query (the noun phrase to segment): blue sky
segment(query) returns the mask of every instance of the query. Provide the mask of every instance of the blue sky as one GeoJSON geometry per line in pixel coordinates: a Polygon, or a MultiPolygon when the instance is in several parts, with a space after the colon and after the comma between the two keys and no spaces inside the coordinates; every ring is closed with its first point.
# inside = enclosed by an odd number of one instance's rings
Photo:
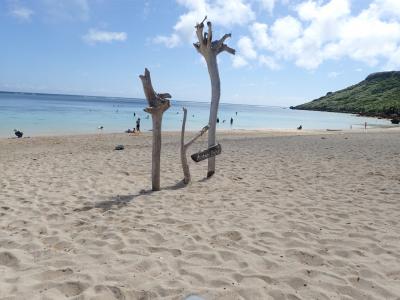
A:
{"type": "Polygon", "coordinates": [[[361,81],[370,73],[385,70],[395,70],[400,68],[400,0],[392,0],[149,0],[145,1],[133,0],[1,0],[0,5],[0,90],[134,97],[143,98],[143,92],[138,76],[146,66],[151,70],[154,86],[158,92],[168,92],[177,100],[209,101],[210,93],[208,73],[203,61],[192,45],[195,22],[207,15],[214,25],[216,38],[231,31],[233,37],[226,43],[238,51],[235,56],[225,53],[219,55],[220,74],[222,83],[221,102],[289,106],[311,100],[327,93],[361,81]]]}

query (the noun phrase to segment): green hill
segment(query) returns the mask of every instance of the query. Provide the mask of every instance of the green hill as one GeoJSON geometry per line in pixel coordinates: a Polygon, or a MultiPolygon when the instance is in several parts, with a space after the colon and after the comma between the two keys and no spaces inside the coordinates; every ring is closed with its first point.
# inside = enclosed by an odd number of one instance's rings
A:
{"type": "Polygon", "coordinates": [[[374,73],[370,75],[364,80],[357,84],[336,92],[329,92],[324,96],[307,103],[290,108],[302,110],[311,110],[337,112],[352,113],[363,115],[390,118],[400,118],[400,72],[394,71],[392,72],[386,72],[374,73]]]}

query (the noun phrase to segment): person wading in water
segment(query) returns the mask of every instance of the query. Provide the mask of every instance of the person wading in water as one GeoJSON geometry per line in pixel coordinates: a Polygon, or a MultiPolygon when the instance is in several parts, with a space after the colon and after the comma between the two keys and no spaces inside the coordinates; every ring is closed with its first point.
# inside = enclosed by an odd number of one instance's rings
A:
{"type": "Polygon", "coordinates": [[[136,122],[136,132],[139,133],[140,131],[140,118],[138,118],[136,122]]]}

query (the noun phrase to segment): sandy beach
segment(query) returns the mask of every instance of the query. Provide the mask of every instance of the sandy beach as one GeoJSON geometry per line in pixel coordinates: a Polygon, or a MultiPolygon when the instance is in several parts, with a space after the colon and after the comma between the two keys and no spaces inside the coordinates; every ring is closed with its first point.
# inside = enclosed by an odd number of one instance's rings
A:
{"type": "MultiPolygon", "coordinates": [[[[205,179],[207,162],[190,163],[193,182],[185,188],[181,183],[182,175],[179,154],[179,133],[167,133],[163,136],[161,192],[150,192],[151,134],[147,133],[137,136],[114,134],[16,139],[0,139],[0,299],[185,299],[193,295],[210,299],[400,299],[400,131],[395,129],[361,132],[224,132],[217,135],[223,150],[217,161],[217,173],[210,179],[205,179]],[[113,151],[116,144],[124,144],[125,151],[113,151]]],[[[206,141],[204,137],[191,148],[190,154],[205,149],[206,141]]]]}

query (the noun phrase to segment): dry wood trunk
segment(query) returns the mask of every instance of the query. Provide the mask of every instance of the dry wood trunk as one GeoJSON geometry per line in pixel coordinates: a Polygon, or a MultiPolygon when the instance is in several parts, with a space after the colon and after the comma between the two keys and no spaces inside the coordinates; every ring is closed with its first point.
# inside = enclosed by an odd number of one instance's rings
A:
{"type": "Polygon", "coordinates": [[[162,138],[161,133],[162,117],[162,113],[158,112],[151,114],[152,118],[153,131],[152,136],[152,191],[160,191],[160,175],[161,153],[161,146],[162,138]]]}
{"type": "MultiPolygon", "coordinates": [[[[211,56],[207,61],[207,65],[211,83],[211,91],[212,89],[211,98],[211,104],[210,109],[209,122],[210,128],[208,134],[208,147],[213,147],[216,143],[216,123],[218,115],[218,111],[220,98],[220,80],[217,62],[216,56],[211,56]]],[[[208,159],[208,168],[207,177],[211,177],[215,172],[215,164],[216,158],[215,156],[208,159]]]]}
{"type": "MultiPolygon", "coordinates": [[[[203,33],[205,17],[203,21],[195,26],[198,42],[193,45],[199,53],[203,56],[206,61],[211,83],[211,100],[209,122],[210,129],[208,135],[208,146],[210,147],[216,145],[216,123],[218,115],[218,110],[220,98],[220,80],[217,61],[217,55],[220,53],[225,51],[231,54],[235,54],[235,50],[224,44],[224,41],[232,35],[230,34],[226,34],[219,40],[212,41],[212,26],[211,22],[207,22],[208,32],[203,33]]],[[[207,177],[211,177],[215,172],[215,156],[208,159],[208,166],[207,177]]]]}
{"type": "Polygon", "coordinates": [[[149,105],[144,111],[151,114],[153,127],[152,134],[153,138],[152,139],[152,191],[160,191],[160,175],[161,153],[161,142],[162,118],[163,114],[170,106],[170,102],[165,98],[171,98],[171,95],[167,93],[159,94],[155,93],[151,81],[150,73],[146,67],[144,75],[139,75],[142,82],[145,95],[149,105]]]}
{"type": "Polygon", "coordinates": [[[200,137],[209,130],[209,125],[204,126],[201,131],[194,136],[189,142],[185,144],[184,140],[185,134],[185,128],[187,116],[187,109],[183,108],[184,115],[183,118],[181,136],[181,161],[184,177],[183,182],[186,184],[190,183],[191,179],[190,171],[187,159],[186,153],[188,148],[200,137]]]}
{"type": "Polygon", "coordinates": [[[183,112],[184,112],[182,125],[181,138],[181,161],[184,177],[183,182],[186,184],[188,184],[191,180],[190,170],[189,167],[186,154],[187,147],[185,147],[184,139],[185,133],[185,128],[187,116],[187,109],[185,108],[183,108],[183,112]]]}

